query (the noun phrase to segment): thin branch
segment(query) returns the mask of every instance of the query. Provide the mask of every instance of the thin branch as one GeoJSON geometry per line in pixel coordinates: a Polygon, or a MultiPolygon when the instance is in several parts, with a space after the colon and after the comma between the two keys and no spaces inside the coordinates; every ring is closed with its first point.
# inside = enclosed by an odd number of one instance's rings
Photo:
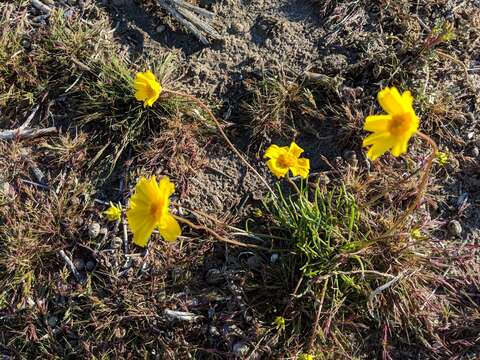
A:
{"type": "Polygon", "coordinates": [[[64,251],[65,250],[60,250],[59,254],[65,262],[66,264],[69,268],[78,283],[83,283],[84,281],[84,279],[78,271],[72,261],[66,254],[64,251]]]}
{"type": "Polygon", "coordinates": [[[18,139],[21,140],[30,139],[57,133],[58,131],[56,127],[52,127],[39,129],[25,129],[21,127],[13,130],[4,130],[0,132],[0,140],[4,140],[6,141],[18,139]]]}

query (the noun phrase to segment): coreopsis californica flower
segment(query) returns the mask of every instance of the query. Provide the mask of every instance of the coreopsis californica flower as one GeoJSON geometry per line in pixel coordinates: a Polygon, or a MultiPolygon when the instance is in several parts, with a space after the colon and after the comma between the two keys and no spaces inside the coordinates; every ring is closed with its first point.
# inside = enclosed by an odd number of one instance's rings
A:
{"type": "Polygon", "coordinates": [[[450,156],[449,152],[436,151],[436,158],[439,165],[443,167],[447,165],[449,160],[450,156]]]}
{"type": "Polygon", "coordinates": [[[107,218],[110,221],[115,221],[120,220],[122,212],[121,206],[110,202],[110,207],[105,211],[103,213],[107,218]]]}
{"type": "Polygon", "coordinates": [[[277,331],[283,331],[285,328],[285,318],[282,316],[277,316],[274,321],[273,323],[276,327],[277,331]]]}
{"type": "Polygon", "coordinates": [[[310,166],[309,159],[303,158],[299,158],[304,150],[298,146],[294,141],[288,146],[281,147],[274,145],[269,146],[264,155],[264,158],[268,158],[267,165],[268,167],[275,176],[279,178],[284,177],[288,172],[290,170],[294,176],[300,176],[304,178],[308,177],[310,166]]]}
{"type": "Polygon", "coordinates": [[[410,138],[417,132],[419,124],[419,120],[413,108],[413,98],[410,92],[406,91],[401,94],[395,87],[387,88],[379,92],[377,97],[380,105],[387,114],[375,115],[371,115],[366,118],[363,130],[374,132],[366,137],[363,142],[363,147],[369,147],[367,155],[371,160],[375,160],[389,150],[397,157],[406,152],[410,138]]]}
{"type": "Polygon", "coordinates": [[[141,72],[137,73],[134,82],[134,87],[136,91],[135,96],[136,99],[144,102],[144,107],[150,106],[151,107],[158,98],[162,90],[161,84],[157,82],[154,74],[149,70],[143,73],[141,72]]]}
{"type": "Polygon", "coordinates": [[[129,225],[133,233],[134,237],[133,242],[137,245],[143,247],[147,245],[150,236],[156,227],[159,231],[161,236],[167,241],[175,241],[177,237],[181,235],[181,229],[176,219],[169,213],[169,198],[175,190],[174,184],[170,181],[168,177],[162,177],[158,183],[154,175],[153,176],[148,179],[142,176],[136,186],[134,194],[130,197],[130,207],[126,213],[129,225]]]}

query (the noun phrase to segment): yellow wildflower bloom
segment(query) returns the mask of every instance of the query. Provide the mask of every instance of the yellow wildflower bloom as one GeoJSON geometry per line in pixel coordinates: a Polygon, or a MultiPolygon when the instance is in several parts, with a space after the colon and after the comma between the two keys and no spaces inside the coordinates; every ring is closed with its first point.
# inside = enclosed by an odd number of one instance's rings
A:
{"type": "Polygon", "coordinates": [[[382,109],[388,114],[376,115],[371,115],[366,118],[364,126],[364,130],[374,132],[363,140],[363,147],[369,147],[367,155],[373,161],[390,149],[392,154],[397,157],[406,152],[410,138],[417,132],[419,125],[419,120],[413,108],[413,98],[410,92],[406,91],[401,94],[395,87],[386,88],[378,92],[378,101],[382,109]]]}
{"type": "Polygon", "coordinates": [[[439,165],[443,167],[446,166],[449,160],[450,156],[449,152],[436,151],[436,158],[438,162],[439,165]]]}
{"type": "Polygon", "coordinates": [[[305,354],[303,353],[299,355],[298,360],[314,360],[314,356],[310,354],[305,354]]]}
{"type": "Polygon", "coordinates": [[[113,204],[111,201],[110,203],[110,207],[105,211],[103,213],[107,218],[110,221],[115,221],[120,220],[122,212],[121,206],[119,205],[113,204]]]}
{"type": "Polygon", "coordinates": [[[285,328],[285,318],[282,316],[277,316],[274,321],[273,323],[276,327],[277,331],[283,331],[285,328]]]}
{"type": "Polygon", "coordinates": [[[155,176],[148,179],[142,176],[136,186],[135,192],[130,199],[130,207],[126,213],[129,225],[133,233],[134,237],[133,241],[137,246],[145,247],[151,234],[156,227],[164,239],[168,241],[175,241],[177,237],[181,235],[181,229],[176,219],[169,213],[169,198],[174,191],[175,187],[168,177],[163,177],[158,183],[155,176]]]}
{"type": "Polygon", "coordinates": [[[280,147],[276,145],[272,145],[265,151],[264,157],[269,159],[266,164],[274,175],[279,178],[284,177],[288,172],[290,170],[294,176],[300,176],[304,178],[308,177],[310,166],[309,159],[303,158],[299,158],[304,150],[298,146],[294,141],[288,146],[280,147]]]}
{"type": "Polygon", "coordinates": [[[143,72],[138,72],[134,81],[134,87],[136,91],[135,96],[136,99],[144,102],[144,107],[150,106],[151,107],[158,98],[162,90],[161,84],[157,82],[154,74],[150,70],[143,72]]]}
{"type": "Polygon", "coordinates": [[[414,229],[412,230],[411,230],[410,234],[412,238],[417,240],[421,238],[422,236],[421,230],[419,229],[414,229]]]}

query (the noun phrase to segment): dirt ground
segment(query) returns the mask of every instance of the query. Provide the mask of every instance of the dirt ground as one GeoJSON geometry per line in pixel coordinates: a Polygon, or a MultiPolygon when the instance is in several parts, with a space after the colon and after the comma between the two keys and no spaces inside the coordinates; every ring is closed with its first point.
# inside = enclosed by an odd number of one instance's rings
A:
{"type": "Polygon", "coordinates": [[[53,31],[56,15],[47,16],[28,0],[0,3],[3,34],[0,51],[0,129],[15,129],[32,113],[35,127],[56,126],[61,132],[45,139],[1,141],[0,256],[0,354],[4,359],[56,358],[236,359],[316,359],[474,359],[480,356],[480,41],[480,3],[475,0],[323,0],[198,0],[195,4],[216,14],[213,24],[222,37],[205,46],[153,0],[88,0],[42,1],[63,19],[67,35],[63,38],[53,31]],[[326,189],[344,183],[371,219],[373,233],[381,233],[407,210],[418,184],[405,182],[423,167],[429,150],[419,139],[412,140],[410,154],[398,159],[389,155],[372,163],[361,147],[364,117],[379,112],[375,94],[386,85],[412,91],[422,131],[433,138],[449,159],[443,164],[436,160],[425,198],[409,226],[398,233],[394,245],[381,244],[358,262],[370,263],[383,252],[396,255],[373,272],[387,273],[392,282],[361,279],[341,296],[325,297],[320,275],[307,281],[291,243],[296,235],[283,229],[267,205],[268,188],[239,160],[206,117],[190,109],[154,113],[153,119],[163,125],[142,128],[139,142],[125,148],[107,179],[98,176],[116,154],[117,128],[90,114],[123,114],[123,99],[97,104],[92,92],[86,97],[96,60],[105,65],[119,57],[132,76],[171,53],[177,61],[166,86],[196,96],[212,108],[232,142],[273,188],[277,182],[265,166],[263,153],[270,144],[288,145],[293,139],[305,149],[303,156],[311,159],[311,183],[326,189]],[[215,229],[220,235],[258,246],[274,246],[271,240],[247,235],[245,229],[282,237],[274,252],[224,244],[200,229],[185,228],[178,242],[169,245],[156,236],[146,251],[125,242],[122,224],[109,224],[101,214],[109,200],[125,205],[139,175],[168,175],[176,184],[175,213],[215,229]],[[81,279],[74,277],[59,252],[64,251],[80,272],[81,279]],[[66,38],[80,48],[74,57],[61,42],[66,38]],[[279,314],[287,319],[287,327],[279,331],[273,323],[279,314]],[[379,203],[370,209],[366,205],[386,188],[379,203]],[[22,23],[14,41],[6,32],[22,23]],[[74,36],[80,27],[94,34],[74,36]],[[92,111],[78,108],[91,101],[92,111]],[[57,87],[57,78],[70,83],[57,87]],[[171,311],[185,311],[183,319],[171,311]]]}

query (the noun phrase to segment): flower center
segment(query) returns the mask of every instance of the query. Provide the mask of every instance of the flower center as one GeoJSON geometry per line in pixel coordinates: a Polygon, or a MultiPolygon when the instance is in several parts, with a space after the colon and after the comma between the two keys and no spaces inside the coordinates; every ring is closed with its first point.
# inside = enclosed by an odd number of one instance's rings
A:
{"type": "Polygon", "coordinates": [[[287,168],[293,167],[296,163],[297,159],[292,155],[288,154],[283,154],[278,157],[278,165],[279,163],[280,167],[287,168]]]}
{"type": "Polygon", "coordinates": [[[155,97],[156,93],[154,86],[153,87],[151,83],[148,83],[147,86],[147,90],[149,98],[155,97]]]}
{"type": "Polygon", "coordinates": [[[389,130],[392,135],[396,136],[400,136],[406,133],[410,129],[411,121],[411,114],[407,112],[402,114],[396,115],[393,116],[391,121],[389,125],[389,130]]]}
{"type": "Polygon", "coordinates": [[[153,202],[150,207],[150,213],[155,219],[159,220],[162,216],[163,202],[159,201],[157,202],[153,202]]]}

